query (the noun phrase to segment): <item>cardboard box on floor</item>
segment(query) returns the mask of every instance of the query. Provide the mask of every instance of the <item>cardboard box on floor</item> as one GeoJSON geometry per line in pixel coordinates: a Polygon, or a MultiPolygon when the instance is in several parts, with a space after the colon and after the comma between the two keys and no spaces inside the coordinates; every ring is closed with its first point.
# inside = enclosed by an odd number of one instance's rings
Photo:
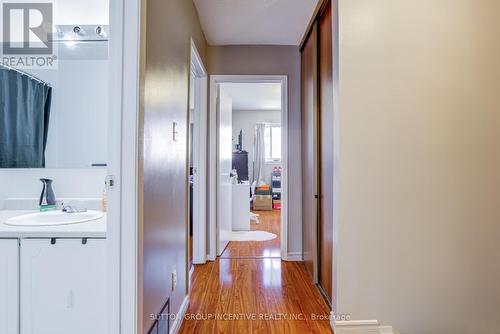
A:
{"type": "Polygon", "coordinates": [[[272,196],[270,195],[255,195],[253,201],[253,209],[256,210],[261,210],[263,211],[272,210],[272,196]]]}

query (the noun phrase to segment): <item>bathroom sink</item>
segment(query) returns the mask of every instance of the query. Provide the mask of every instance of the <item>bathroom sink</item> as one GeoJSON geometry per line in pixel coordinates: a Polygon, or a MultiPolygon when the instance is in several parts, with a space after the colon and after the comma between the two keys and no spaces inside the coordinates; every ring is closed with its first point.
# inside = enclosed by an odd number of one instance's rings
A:
{"type": "Polygon", "coordinates": [[[90,210],[82,213],[68,213],[61,211],[54,211],[40,212],[22,215],[10,218],[5,223],[6,225],[31,227],[44,226],[50,226],[67,225],[83,223],[99,219],[103,217],[103,212],[90,210]]]}

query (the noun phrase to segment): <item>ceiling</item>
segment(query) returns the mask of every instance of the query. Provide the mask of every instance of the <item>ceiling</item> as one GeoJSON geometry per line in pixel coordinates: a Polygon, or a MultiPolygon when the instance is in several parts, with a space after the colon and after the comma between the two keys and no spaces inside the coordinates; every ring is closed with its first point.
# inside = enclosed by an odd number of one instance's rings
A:
{"type": "Polygon", "coordinates": [[[233,110],[281,110],[281,83],[224,83],[220,86],[231,96],[233,104],[233,110]]]}
{"type": "Polygon", "coordinates": [[[318,0],[194,0],[205,36],[209,45],[299,45],[317,4],[318,0]]]}

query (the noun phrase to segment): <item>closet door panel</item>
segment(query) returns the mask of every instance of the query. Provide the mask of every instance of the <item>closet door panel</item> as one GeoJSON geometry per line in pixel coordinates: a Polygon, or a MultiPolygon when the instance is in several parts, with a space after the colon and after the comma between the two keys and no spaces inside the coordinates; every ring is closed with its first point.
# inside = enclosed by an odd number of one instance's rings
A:
{"type": "Polygon", "coordinates": [[[303,214],[303,250],[306,267],[314,281],[317,282],[317,213],[318,209],[317,198],[317,113],[317,32],[316,25],[314,25],[307,39],[301,52],[301,78],[302,82],[301,87],[302,100],[301,113],[302,135],[302,186],[303,206],[302,210],[303,214]]]}
{"type": "Polygon", "coordinates": [[[320,194],[319,209],[319,284],[331,302],[332,299],[332,268],[333,246],[333,128],[333,78],[332,41],[332,10],[331,3],[329,0],[319,17],[318,57],[319,93],[319,189],[320,194]]]}

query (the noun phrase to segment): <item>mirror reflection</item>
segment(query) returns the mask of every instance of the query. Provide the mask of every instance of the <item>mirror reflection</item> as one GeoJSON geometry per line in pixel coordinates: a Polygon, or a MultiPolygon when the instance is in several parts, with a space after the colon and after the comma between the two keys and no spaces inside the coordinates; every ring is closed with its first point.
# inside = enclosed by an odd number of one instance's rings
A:
{"type": "Polygon", "coordinates": [[[58,26],[53,38],[54,46],[57,50],[58,64],[56,69],[32,68],[22,69],[14,68],[0,64],[0,168],[86,168],[107,166],[108,86],[108,26],[94,26],[90,25],[74,26],[58,26]]]}

